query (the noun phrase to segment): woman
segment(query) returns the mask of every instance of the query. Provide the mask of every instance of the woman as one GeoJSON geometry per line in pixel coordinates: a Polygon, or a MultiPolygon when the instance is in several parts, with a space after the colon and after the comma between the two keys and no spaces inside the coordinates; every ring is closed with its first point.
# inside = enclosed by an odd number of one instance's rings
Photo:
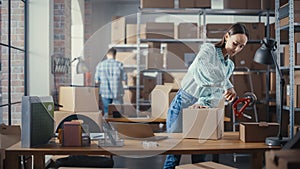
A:
{"type": "MultiPolygon", "coordinates": [[[[244,47],[249,39],[249,35],[248,31],[244,25],[237,22],[236,24],[232,25],[224,35],[221,41],[215,44],[207,43],[203,44],[195,59],[189,68],[187,73],[181,83],[181,88],[177,93],[172,102],[168,111],[167,120],[167,132],[169,133],[182,132],[182,109],[189,107],[195,108],[212,107],[217,107],[220,100],[225,97],[225,99],[231,102],[235,99],[236,93],[229,79],[234,69],[234,64],[229,58],[240,52],[244,47]]],[[[172,169],[179,164],[181,155],[167,155],[164,166],[165,169],[172,169]]],[[[192,163],[204,161],[205,155],[192,155],[192,163]]]]}

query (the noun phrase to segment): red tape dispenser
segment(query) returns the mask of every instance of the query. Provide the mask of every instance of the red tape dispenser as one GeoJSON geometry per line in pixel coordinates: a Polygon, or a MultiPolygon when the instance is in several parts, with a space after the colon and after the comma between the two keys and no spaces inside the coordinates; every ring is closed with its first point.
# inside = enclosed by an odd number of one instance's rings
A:
{"type": "Polygon", "coordinates": [[[249,106],[250,106],[257,101],[257,98],[255,94],[250,92],[248,92],[244,94],[242,98],[239,98],[237,97],[234,102],[233,100],[233,104],[232,106],[235,117],[239,118],[243,117],[242,116],[247,118],[249,119],[253,118],[251,116],[244,113],[244,110],[249,106]],[[240,107],[239,109],[237,108],[240,107]],[[241,104],[241,108],[240,106],[241,104]]]}

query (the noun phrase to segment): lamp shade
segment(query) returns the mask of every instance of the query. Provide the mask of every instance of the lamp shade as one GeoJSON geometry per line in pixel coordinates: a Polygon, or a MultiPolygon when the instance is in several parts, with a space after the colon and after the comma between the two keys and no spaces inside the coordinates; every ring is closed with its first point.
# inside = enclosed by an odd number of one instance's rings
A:
{"type": "Polygon", "coordinates": [[[261,46],[256,52],[254,57],[254,61],[261,64],[269,65],[273,65],[275,64],[273,58],[274,55],[273,54],[274,50],[276,50],[276,41],[274,39],[270,39],[264,38],[261,42],[262,45],[261,46]]]}
{"type": "Polygon", "coordinates": [[[78,62],[76,68],[76,72],[77,74],[81,74],[85,73],[89,71],[89,69],[87,65],[84,61],[85,60],[83,60],[80,58],[78,58],[78,62]]]}

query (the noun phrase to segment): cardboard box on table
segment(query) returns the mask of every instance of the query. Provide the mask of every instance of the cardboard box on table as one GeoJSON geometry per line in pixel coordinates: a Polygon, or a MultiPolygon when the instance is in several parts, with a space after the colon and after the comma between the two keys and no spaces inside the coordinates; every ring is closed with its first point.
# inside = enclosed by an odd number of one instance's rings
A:
{"type": "Polygon", "coordinates": [[[172,89],[172,86],[164,85],[156,85],[154,89],[152,90],[151,95],[151,107],[152,117],[155,118],[166,118],[167,116],[167,112],[170,104],[175,96],[177,92],[177,90],[176,89],[172,89]]]}
{"type": "Polygon", "coordinates": [[[279,128],[279,124],[277,123],[273,123],[259,122],[261,123],[253,122],[242,122],[244,123],[240,123],[240,140],[244,142],[265,142],[265,139],[268,137],[276,137],[278,133],[279,128]]]}
{"type": "Polygon", "coordinates": [[[99,89],[96,87],[77,87],[61,86],[59,89],[59,103],[62,107],[58,109],[63,111],[80,112],[84,112],[93,111],[91,112],[99,111],[99,105],[98,107],[99,99],[99,89]]]}
{"type": "Polygon", "coordinates": [[[176,168],[174,169],[237,169],[235,168],[221,164],[210,161],[206,161],[208,162],[204,162],[192,164],[187,164],[176,166],[176,168]]]}
{"type": "Polygon", "coordinates": [[[186,138],[210,139],[217,140],[215,139],[220,139],[223,137],[224,133],[224,108],[203,108],[199,109],[185,108],[187,109],[183,109],[183,137],[186,138]]]}
{"type": "Polygon", "coordinates": [[[20,141],[21,137],[21,130],[20,126],[14,126],[16,125],[10,126],[3,124],[1,124],[0,127],[0,169],[3,169],[4,165],[5,153],[5,149],[16,143],[20,141]]]}
{"type": "Polygon", "coordinates": [[[300,154],[300,150],[298,149],[292,149],[288,150],[276,150],[266,151],[265,153],[266,169],[298,169],[300,165],[300,157],[299,159],[300,154]]]}
{"type": "Polygon", "coordinates": [[[89,128],[90,132],[96,132],[100,129],[101,131],[102,127],[102,113],[101,111],[89,112],[80,112],[62,111],[54,111],[55,129],[56,131],[59,127],[60,129],[63,125],[64,121],[69,120],[76,118],[77,118],[80,120],[81,120],[89,125],[89,128]]]}

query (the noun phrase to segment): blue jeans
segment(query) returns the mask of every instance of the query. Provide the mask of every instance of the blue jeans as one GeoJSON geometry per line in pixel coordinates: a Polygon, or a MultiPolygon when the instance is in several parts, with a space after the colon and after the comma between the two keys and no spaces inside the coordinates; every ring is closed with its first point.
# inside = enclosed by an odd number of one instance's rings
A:
{"type": "Polygon", "coordinates": [[[104,116],[106,116],[107,118],[108,112],[108,108],[109,104],[123,104],[123,97],[115,98],[116,99],[109,98],[101,97],[103,106],[104,116]]]}
{"type": "MultiPolygon", "coordinates": [[[[196,103],[198,99],[194,97],[182,90],[179,90],[171,103],[168,111],[166,123],[167,131],[169,133],[178,133],[182,132],[182,110],[196,103]]],[[[167,155],[164,165],[164,169],[174,169],[177,164],[178,166],[180,161],[181,155],[167,155]]],[[[205,158],[205,155],[192,155],[192,163],[203,162],[205,158]]]]}

